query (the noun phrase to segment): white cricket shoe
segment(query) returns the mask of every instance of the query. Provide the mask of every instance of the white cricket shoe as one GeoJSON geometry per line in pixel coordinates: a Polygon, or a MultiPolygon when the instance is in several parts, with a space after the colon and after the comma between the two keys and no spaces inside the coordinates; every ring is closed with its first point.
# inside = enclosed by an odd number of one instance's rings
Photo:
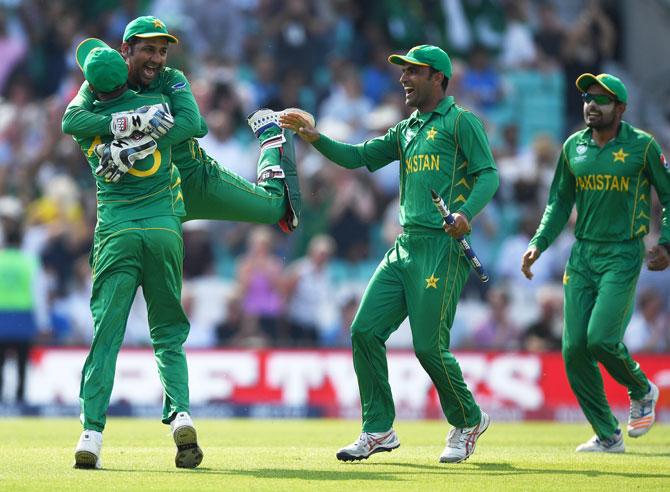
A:
{"type": "Polygon", "coordinates": [[[180,468],[196,468],[202,461],[203,457],[203,453],[197,442],[197,434],[192,420],[187,412],[179,412],[170,424],[174,441],[177,447],[177,453],[175,459],[175,465],[180,468]]]}
{"type": "Polygon", "coordinates": [[[380,452],[389,452],[399,447],[400,442],[394,430],[390,429],[389,431],[378,433],[369,433],[365,432],[361,433],[357,441],[339,450],[336,455],[337,459],[341,461],[353,461],[366,459],[373,454],[380,452]]]}
{"type": "Polygon", "coordinates": [[[458,463],[466,460],[474,452],[477,440],[487,429],[490,423],[490,417],[482,410],[480,422],[476,426],[463,428],[452,428],[447,437],[447,444],[440,457],[440,463],[458,463]]]}
{"type": "Polygon", "coordinates": [[[630,411],[627,429],[628,436],[635,438],[642,436],[650,430],[655,421],[655,407],[659,397],[659,390],[657,386],[650,381],[650,389],[646,395],[640,400],[631,400],[630,407],[630,411]]]}
{"type": "Polygon", "coordinates": [[[282,111],[275,111],[265,108],[261,108],[252,113],[247,117],[247,121],[252,130],[257,137],[261,135],[265,130],[273,126],[279,127],[279,118],[286,113],[295,113],[301,116],[309,122],[313,127],[315,124],[314,116],[307,112],[298,108],[287,108],[282,111]]]}
{"type": "Polygon", "coordinates": [[[88,430],[84,430],[81,435],[75,450],[75,460],[74,467],[82,469],[100,469],[102,466],[101,461],[102,433],[97,431],[88,430]]]}
{"type": "Polygon", "coordinates": [[[621,430],[617,429],[614,435],[609,438],[601,440],[597,436],[593,436],[590,440],[580,445],[576,448],[576,452],[594,452],[617,453],[625,453],[625,447],[623,439],[621,434],[621,430]]]}

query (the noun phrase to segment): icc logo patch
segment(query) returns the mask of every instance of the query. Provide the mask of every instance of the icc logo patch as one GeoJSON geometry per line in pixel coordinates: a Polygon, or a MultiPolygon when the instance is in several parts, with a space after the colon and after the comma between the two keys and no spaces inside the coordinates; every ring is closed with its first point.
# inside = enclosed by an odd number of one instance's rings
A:
{"type": "Polygon", "coordinates": [[[576,147],[576,152],[579,154],[584,154],[587,150],[587,146],[582,144],[581,144],[576,147]]]}
{"type": "Polygon", "coordinates": [[[666,171],[670,171],[670,163],[667,162],[665,157],[662,153],[660,156],[660,162],[666,170],[666,171]]]}

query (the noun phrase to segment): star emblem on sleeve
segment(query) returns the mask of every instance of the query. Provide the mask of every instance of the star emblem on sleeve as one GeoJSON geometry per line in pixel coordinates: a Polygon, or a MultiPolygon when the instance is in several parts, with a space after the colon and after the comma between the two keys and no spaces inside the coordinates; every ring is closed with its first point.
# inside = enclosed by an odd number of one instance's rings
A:
{"type": "Polygon", "coordinates": [[[433,126],[427,133],[426,140],[433,140],[434,142],[435,137],[438,133],[433,126]]]}
{"type": "Polygon", "coordinates": [[[622,147],[616,152],[612,152],[613,158],[614,156],[614,161],[612,162],[622,161],[620,162],[625,163],[625,158],[629,156],[629,154],[624,152],[622,147]]]}
{"type": "Polygon", "coordinates": [[[430,288],[434,288],[437,289],[437,282],[440,280],[433,275],[432,273],[430,277],[425,279],[426,283],[426,289],[430,288]]]}

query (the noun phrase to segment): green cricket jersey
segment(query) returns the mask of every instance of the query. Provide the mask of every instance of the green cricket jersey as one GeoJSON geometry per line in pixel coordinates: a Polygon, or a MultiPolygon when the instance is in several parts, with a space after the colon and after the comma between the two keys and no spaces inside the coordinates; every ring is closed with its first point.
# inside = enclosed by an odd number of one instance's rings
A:
{"type": "MultiPolygon", "coordinates": [[[[173,159],[176,165],[181,168],[185,165],[194,166],[200,164],[195,159],[196,142],[193,137],[201,138],[207,134],[207,125],[199,110],[188,81],[181,71],[168,67],[164,67],[158,77],[147,87],[131,87],[141,94],[147,95],[164,94],[168,99],[168,106],[175,119],[175,125],[160,139],[163,144],[172,145],[173,159]]],[[[79,137],[89,137],[110,135],[111,114],[92,114],[95,96],[89,89],[89,84],[85,81],[82,85],[76,97],[71,101],[66,110],[62,122],[62,129],[64,133],[79,137]]]]}
{"type": "Polygon", "coordinates": [[[400,160],[400,224],[404,227],[413,225],[431,228],[442,228],[442,220],[432,201],[430,190],[434,189],[440,194],[451,211],[462,212],[469,220],[480,211],[493,196],[498,186],[497,170],[482,123],[474,114],[456,105],[452,96],[443,99],[432,112],[420,113],[416,111],[409,117],[388,130],[386,134],[357,145],[350,145],[334,141],[323,135],[314,143],[314,147],[330,160],[344,167],[351,168],[366,166],[370,171],[374,171],[396,160],[400,160]]]}
{"type": "MultiPolygon", "coordinates": [[[[184,202],[181,193],[179,173],[172,163],[171,145],[162,137],[157,142],[158,146],[152,155],[136,162],[133,168],[116,183],[109,182],[102,177],[96,175],[98,230],[102,230],[120,222],[162,216],[185,216],[184,202]]],[[[93,110],[97,115],[105,117],[115,112],[132,110],[145,105],[167,104],[167,97],[160,95],[139,95],[130,89],[120,96],[108,101],[94,100],[93,110]]],[[[108,133],[84,137],[74,137],[76,142],[80,145],[94,173],[99,164],[99,159],[94,150],[98,144],[110,142],[113,138],[108,133]]]]}
{"type": "Polygon", "coordinates": [[[550,191],[548,203],[539,227],[530,244],[543,251],[553,242],[565,225],[575,204],[577,212],[575,235],[578,239],[609,242],[618,242],[642,237],[649,232],[651,200],[650,192],[653,185],[663,206],[662,229],[659,243],[670,243],[670,170],[659,145],[651,135],[622,121],[618,135],[601,148],[591,138],[592,130],[587,128],[572,135],[564,143],[550,191]]]}

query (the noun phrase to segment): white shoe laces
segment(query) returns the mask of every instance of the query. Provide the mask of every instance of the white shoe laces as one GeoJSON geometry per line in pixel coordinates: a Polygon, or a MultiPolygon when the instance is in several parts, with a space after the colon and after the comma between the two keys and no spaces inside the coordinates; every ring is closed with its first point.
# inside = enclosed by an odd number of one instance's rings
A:
{"type": "Polygon", "coordinates": [[[643,417],[651,413],[651,408],[653,400],[652,398],[644,398],[640,400],[631,400],[630,407],[630,418],[637,419],[643,417]]]}
{"type": "Polygon", "coordinates": [[[460,448],[464,447],[465,443],[465,438],[467,434],[464,430],[466,429],[454,428],[449,432],[447,439],[447,443],[448,447],[453,448],[460,448]]]}

